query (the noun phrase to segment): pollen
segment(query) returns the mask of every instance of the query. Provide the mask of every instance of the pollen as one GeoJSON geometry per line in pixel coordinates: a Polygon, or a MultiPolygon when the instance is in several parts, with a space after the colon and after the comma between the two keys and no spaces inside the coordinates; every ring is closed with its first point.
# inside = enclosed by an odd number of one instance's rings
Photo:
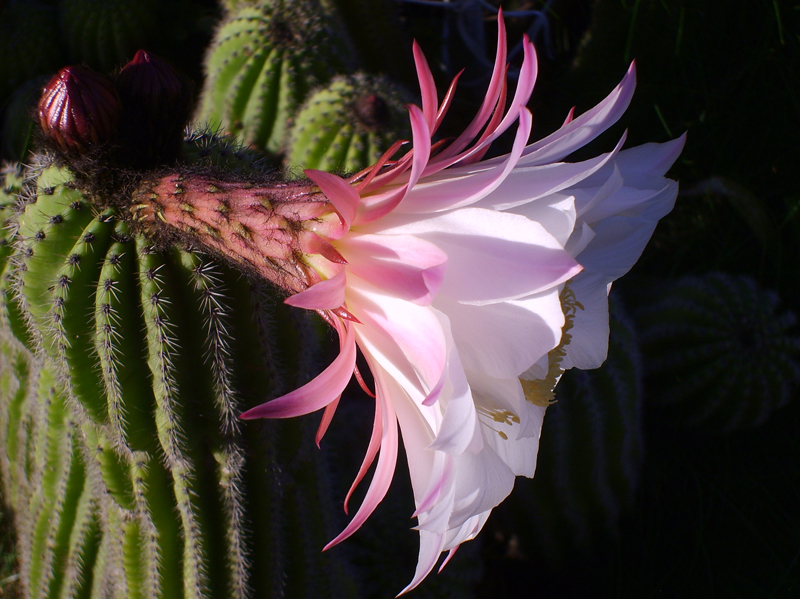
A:
{"type": "Polygon", "coordinates": [[[571,288],[566,284],[559,297],[565,318],[565,323],[562,329],[562,334],[560,344],[548,353],[548,370],[544,379],[530,380],[520,379],[526,400],[535,405],[546,407],[556,402],[555,395],[555,388],[564,370],[560,366],[566,353],[566,348],[571,340],[570,331],[574,325],[574,317],[579,309],[584,309],[583,305],[579,302],[571,288]]]}

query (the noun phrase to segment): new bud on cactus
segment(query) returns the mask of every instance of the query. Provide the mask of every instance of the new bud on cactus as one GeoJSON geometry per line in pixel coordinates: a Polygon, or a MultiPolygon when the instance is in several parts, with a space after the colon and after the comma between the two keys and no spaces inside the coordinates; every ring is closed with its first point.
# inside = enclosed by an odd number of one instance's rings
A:
{"type": "Polygon", "coordinates": [[[67,66],[60,70],[47,84],[38,105],[38,116],[41,127],[46,136],[63,152],[82,154],[95,147],[108,142],[114,137],[119,120],[120,106],[119,97],[111,81],[90,69],[79,66],[67,66]]]}
{"type": "Polygon", "coordinates": [[[139,50],[131,61],[124,66],[118,75],[116,83],[125,111],[125,118],[121,124],[122,134],[128,147],[137,148],[144,161],[173,158],[179,151],[184,127],[189,115],[189,91],[183,79],[165,60],[143,50],[139,50]]]}

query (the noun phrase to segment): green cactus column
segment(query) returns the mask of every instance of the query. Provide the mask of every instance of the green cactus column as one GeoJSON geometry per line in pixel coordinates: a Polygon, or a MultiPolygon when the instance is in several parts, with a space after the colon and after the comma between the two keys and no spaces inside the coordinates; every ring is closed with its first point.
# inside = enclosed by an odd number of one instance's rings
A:
{"type": "MultiPolygon", "coordinates": [[[[341,526],[323,454],[313,450],[313,422],[239,423],[238,414],[246,407],[306,381],[323,367],[324,327],[303,313],[290,311],[271,290],[256,285],[207,257],[189,250],[160,248],[130,228],[114,209],[97,210],[77,187],[68,171],[44,163],[30,174],[22,195],[27,199],[12,220],[12,246],[4,276],[0,432],[4,447],[0,464],[6,498],[15,513],[25,597],[225,598],[240,597],[358,597],[358,588],[342,553],[322,554],[321,549],[341,526]]],[[[11,172],[3,201],[8,205],[20,183],[11,172]]]]}
{"type": "Polygon", "coordinates": [[[290,1],[276,0],[242,8],[221,24],[206,57],[206,80],[196,120],[238,136],[243,143],[276,153],[283,151],[289,124],[295,112],[313,87],[326,82],[349,62],[349,51],[345,43],[327,26],[326,15],[313,0],[290,1]]]}

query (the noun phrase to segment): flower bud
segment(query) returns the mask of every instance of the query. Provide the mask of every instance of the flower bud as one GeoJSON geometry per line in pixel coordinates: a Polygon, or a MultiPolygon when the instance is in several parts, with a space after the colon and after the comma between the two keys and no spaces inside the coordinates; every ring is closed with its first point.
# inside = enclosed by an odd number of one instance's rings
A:
{"type": "Polygon", "coordinates": [[[46,85],[38,105],[39,123],[45,135],[63,151],[70,153],[84,153],[90,149],[111,140],[115,133],[119,119],[120,107],[119,97],[111,81],[90,69],[80,66],[68,66],[61,69],[46,85]]]}
{"type": "Polygon", "coordinates": [[[182,77],[164,60],[143,50],[139,50],[131,61],[123,67],[117,78],[117,86],[125,108],[124,134],[126,145],[138,146],[144,161],[166,159],[180,144],[184,127],[189,114],[189,91],[182,77]]]}

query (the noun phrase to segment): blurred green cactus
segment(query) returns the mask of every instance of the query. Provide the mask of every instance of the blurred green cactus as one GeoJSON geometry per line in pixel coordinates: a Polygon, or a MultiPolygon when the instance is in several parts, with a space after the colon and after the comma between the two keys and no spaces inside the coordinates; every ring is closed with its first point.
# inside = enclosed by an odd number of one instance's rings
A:
{"type": "Polygon", "coordinates": [[[62,0],[59,3],[59,18],[72,61],[76,63],[84,63],[99,70],[108,71],[120,66],[130,60],[138,49],[149,46],[159,36],[158,3],[152,0],[62,0]]]}
{"type": "Polygon", "coordinates": [[[327,27],[326,15],[313,0],[294,2],[277,0],[244,7],[229,16],[220,26],[206,57],[206,80],[196,120],[238,135],[243,143],[277,153],[283,150],[290,120],[310,89],[327,81],[350,62],[348,46],[335,32],[327,27]]]}
{"type": "Polygon", "coordinates": [[[350,76],[337,76],[328,86],[312,94],[298,113],[293,124],[286,163],[289,169],[299,167],[338,172],[356,172],[374,164],[395,141],[410,136],[407,113],[401,92],[385,78],[376,78],[360,73],[350,76]]]}

